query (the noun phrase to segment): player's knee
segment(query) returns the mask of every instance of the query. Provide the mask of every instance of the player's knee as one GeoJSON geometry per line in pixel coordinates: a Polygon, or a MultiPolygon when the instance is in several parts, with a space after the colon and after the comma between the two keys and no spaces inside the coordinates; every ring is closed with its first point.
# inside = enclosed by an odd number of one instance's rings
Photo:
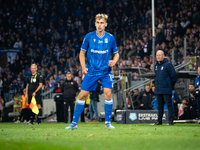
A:
{"type": "Polygon", "coordinates": [[[79,100],[86,100],[87,96],[88,95],[81,94],[79,98],[79,100]]]}
{"type": "Polygon", "coordinates": [[[105,93],[105,98],[108,99],[112,99],[112,93],[108,92],[105,93]]]}

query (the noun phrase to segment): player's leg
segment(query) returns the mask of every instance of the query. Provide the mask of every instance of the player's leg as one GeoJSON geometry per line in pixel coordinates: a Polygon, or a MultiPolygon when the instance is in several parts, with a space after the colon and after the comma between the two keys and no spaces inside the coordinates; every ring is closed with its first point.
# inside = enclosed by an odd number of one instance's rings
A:
{"type": "Polygon", "coordinates": [[[158,121],[156,121],[160,124],[162,124],[162,120],[164,107],[164,100],[163,95],[159,94],[155,97],[157,98],[158,106],[158,121]]]}
{"type": "Polygon", "coordinates": [[[112,94],[112,89],[106,88],[104,88],[105,102],[104,106],[105,114],[105,127],[108,128],[114,128],[111,124],[111,118],[113,105],[112,94]]]}
{"type": "Polygon", "coordinates": [[[170,125],[173,125],[174,114],[173,111],[173,106],[171,105],[173,105],[171,101],[171,99],[172,95],[170,94],[167,94],[163,95],[163,97],[168,109],[168,121],[170,125]]]}
{"type": "Polygon", "coordinates": [[[74,107],[75,100],[74,102],[74,100],[70,100],[70,114],[71,118],[70,116],[71,122],[73,119],[74,107]]]}
{"type": "Polygon", "coordinates": [[[98,79],[100,78],[96,76],[90,76],[86,75],[84,78],[83,82],[82,83],[81,89],[81,93],[78,100],[76,104],[76,107],[74,111],[73,120],[71,124],[69,124],[71,125],[65,128],[66,129],[75,129],[77,128],[77,124],[80,116],[83,110],[84,110],[85,102],[86,99],[89,93],[89,91],[94,91],[96,88],[98,79]]]}
{"type": "Polygon", "coordinates": [[[67,100],[66,97],[63,103],[64,103],[64,123],[68,123],[68,112],[69,104],[69,100],[67,100]]]}
{"type": "Polygon", "coordinates": [[[67,127],[64,129],[77,129],[77,124],[80,116],[84,108],[85,102],[86,99],[89,93],[89,91],[87,91],[81,90],[81,93],[77,102],[76,105],[74,112],[73,119],[72,123],[67,127]]]}
{"type": "Polygon", "coordinates": [[[101,80],[101,83],[104,89],[105,101],[104,107],[105,113],[105,127],[108,128],[114,128],[111,124],[112,106],[113,107],[112,93],[113,83],[112,78],[112,74],[110,71],[110,73],[103,75],[100,80],[101,80]]]}
{"type": "Polygon", "coordinates": [[[41,109],[42,105],[42,99],[41,101],[42,98],[40,93],[36,94],[36,95],[35,99],[36,97],[36,101],[38,106],[39,112],[37,116],[37,123],[40,124],[41,124],[42,114],[42,107],[41,109]]]}

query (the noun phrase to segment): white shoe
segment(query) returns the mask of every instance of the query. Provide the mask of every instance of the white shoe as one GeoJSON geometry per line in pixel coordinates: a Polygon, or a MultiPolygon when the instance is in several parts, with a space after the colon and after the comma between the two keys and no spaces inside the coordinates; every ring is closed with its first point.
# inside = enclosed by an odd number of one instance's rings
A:
{"type": "Polygon", "coordinates": [[[25,119],[23,123],[27,123],[27,121],[25,119]]]}
{"type": "Polygon", "coordinates": [[[105,123],[105,128],[110,129],[114,129],[116,128],[109,123],[107,123],[106,125],[105,123]]]}
{"type": "Polygon", "coordinates": [[[18,120],[13,123],[20,123],[20,121],[18,120]]]}

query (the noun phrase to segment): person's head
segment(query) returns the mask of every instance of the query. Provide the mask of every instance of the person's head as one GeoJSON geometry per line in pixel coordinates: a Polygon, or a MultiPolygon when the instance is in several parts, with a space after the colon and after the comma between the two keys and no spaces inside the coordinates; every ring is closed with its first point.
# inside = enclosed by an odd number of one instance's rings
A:
{"type": "Polygon", "coordinates": [[[194,85],[191,83],[189,85],[189,90],[191,94],[195,89],[194,85]]]}
{"type": "Polygon", "coordinates": [[[37,65],[36,64],[32,64],[31,67],[31,71],[33,74],[37,72],[37,65]]]}
{"type": "Polygon", "coordinates": [[[198,67],[198,73],[200,76],[200,67],[198,67]]]}
{"type": "Polygon", "coordinates": [[[150,88],[151,89],[149,84],[148,83],[145,87],[146,92],[150,92],[150,88]]]}
{"type": "Polygon", "coordinates": [[[156,54],[156,60],[159,62],[164,60],[164,52],[162,50],[158,50],[156,54]]]}
{"type": "Polygon", "coordinates": [[[185,106],[189,105],[188,104],[188,100],[185,98],[183,99],[182,100],[182,104],[185,106]]]}
{"type": "Polygon", "coordinates": [[[23,93],[26,94],[26,89],[23,89],[23,93]]]}
{"type": "Polygon", "coordinates": [[[145,43],[148,42],[148,37],[145,36],[143,39],[145,43]]]}
{"type": "Polygon", "coordinates": [[[16,91],[15,97],[19,97],[20,96],[18,91],[17,93],[16,91]]]}
{"type": "Polygon", "coordinates": [[[135,89],[134,91],[134,95],[138,95],[139,93],[139,89],[135,89]]]}
{"type": "Polygon", "coordinates": [[[95,25],[97,32],[101,32],[104,31],[107,25],[107,21],[108,17],[106,14],[97,14],[95,18],[95,25]]]}
{"type": "Polygon", "coordinates": [[[67,72],[66,77],[66,78],[69,82],[72,78],[72,76],[71,72],[67,72]]]}
{"type": "Polygon", "coordinates": [[[142,66],[144,69],[147,65],[147,62],[145,61],[142,62],[142,66]]]}

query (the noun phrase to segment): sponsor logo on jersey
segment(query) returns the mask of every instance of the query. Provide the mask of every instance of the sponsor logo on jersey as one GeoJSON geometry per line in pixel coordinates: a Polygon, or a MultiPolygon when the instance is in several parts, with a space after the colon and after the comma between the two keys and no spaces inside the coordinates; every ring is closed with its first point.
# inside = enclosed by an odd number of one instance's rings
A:
{"type": "Polygon", "coordinates": [[[103,51],[91,49],[91,52],[95,53],[102,54],[108,53],[108,50],[103,50],[103,51]]]}
{"type": "Polygon", "coordinates": [[[99,40],[98,43],[103,43],[103,41],[99,40]]]}

